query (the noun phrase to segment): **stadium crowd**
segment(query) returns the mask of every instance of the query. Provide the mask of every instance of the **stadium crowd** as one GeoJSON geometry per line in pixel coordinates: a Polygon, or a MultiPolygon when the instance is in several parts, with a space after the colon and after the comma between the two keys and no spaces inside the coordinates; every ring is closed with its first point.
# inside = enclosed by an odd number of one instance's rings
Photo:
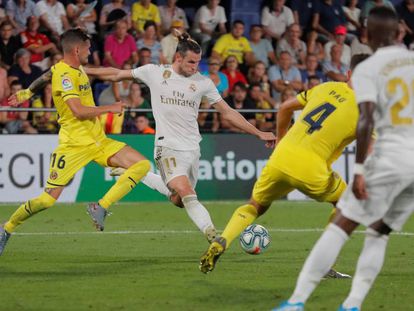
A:
{"type": "MultiPolygon", "coordinates": [[[[201,73],[210,77],[225,100],[235,109],[276,109],[281,102],[324,81],[345,81],[352,54],[373,53],[367,44],[366,19],[369,11],[375,6],[387,6],[396,11],[400,18],[399,44],[414,50],[414,0],[391,1],[387,0],[273,0],[263,1],[260,24],[253,24],[246,30],[244,20],[234,20],[230,25],[226,11],[219,0],[208,0],[196,10],[194,16],[187,16],[185,11],[177,5],[177,0],[167,0],[158,6],[150,0],[131,1],[127,3],[123,0],[100,1],[95,8],[89,4],[93,1],[21,0],[9,0],[0,2],[0,106],[8,106],[7,97],[24,88],[61,59],[59,37],[67,28],[82,27],[91,35],[91,53],[89,61],[90,66],[109,66],[126,69],[134,68],[150,63],[167,64],[172,62],[177,44],[176,31],[182,32],[187,31],[200,43],[203,51],[203,59],[200,65],[201,73]]],[[[96,105],[106,105],[121,100],[131,108],[151,108],[150,91],[143,83],[126,81],[110,83],[94,79],[92,83],[96,105]]],[[[57,116],[55,112],[0,112],[0,132],[12,134],[21,133],[58,133],[57,116]]],[[[128,108],[121,116],[110,113],[100,118],[106,133],[154,134],[154,121],[151,112],[131,112],[128,108]]],[[[203,112],[199,114],[200,132],[237,132],[214,112],[203,112]]],[[[249,122],[264,131],[275,130],[275,112],[256,113],[248,112],[243,114],[249,122]]],[[[52,108],[53,102],[50,84],[30,101],[24,103],[21,107],[52,108]]],[[[202,103],[201,108],[211,108],[202,103]]]]}

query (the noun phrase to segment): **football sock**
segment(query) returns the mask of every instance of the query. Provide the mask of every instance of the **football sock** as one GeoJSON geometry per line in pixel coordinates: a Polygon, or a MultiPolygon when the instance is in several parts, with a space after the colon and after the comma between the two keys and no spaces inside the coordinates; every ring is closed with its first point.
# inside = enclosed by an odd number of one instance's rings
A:
{"type": "Polygon", "coordinates": [[[258,217],[257,209],[251,204],[245,204],[247,205],[240,206],[233,214],[230,220],[226,226],[221,236],[226,239],[226,248],[228,248],[231,243],[234,239],[240,235],[240,233],[258,217]]]}
{"type": "Polygon", "coordinates": [[[348,234],[335,224],[330,224],[315,245],[307,259],[298,278],[295,291],[288,301],[292,303],[305,302],[323,277],[329,270],[335,261],[341,249],[348,239],[348,234]]]}
{"type": "Polygon", "coordinates": [[[359,258],[356,271],[351,290],[349,295],[343,303],[344,307],[356,307],[361,308],[362,303],[369,291],[375,279],[379,273],[383,265],[388,239],[388,235],[382,235],[369,227],[367,230],[363,249],[359,258]]]}
{"type": "Polygon", "coordinates": [[[48,193],[44,192],[37,197],[27,201],[23,204],[13,213],[8,222],[4,225],[4,229],[9,233],[12,233],[18,225],[22,224],[24,221],[37,213],[50,207],[54,205],[56,199],[51,196],[48,193]]]}
{"type": "Polygon", "coordinates": [[[122,174],[116,182],[109,190],[99,202],[99,205],[106,209],[111,205],[116,202],[122,198],[132,190],[142,178],[142,177],[146,175],[151,168],[149,160],[141,160],[130,167],[122,174]]]}
{"type": "Polygon", "coordinates": [[[197,195],[188,195],[183,197],[182,200],[185,209],[187,213],[190,218],[199,229],[201,232],[205,233],[205,230],[209,227],[214,227],[209,213],[205,207],[198,201],[197,195]]]}
{"type": "Polygon", "coordinates": [[[141,180],[141,182],[151,189],[155,190],[169,198],[171,194],[171,192],[168,188],[164,183],[160,175],[154,174],[153,172],[149,171],[146,176],[144,176],[141,180]]]}

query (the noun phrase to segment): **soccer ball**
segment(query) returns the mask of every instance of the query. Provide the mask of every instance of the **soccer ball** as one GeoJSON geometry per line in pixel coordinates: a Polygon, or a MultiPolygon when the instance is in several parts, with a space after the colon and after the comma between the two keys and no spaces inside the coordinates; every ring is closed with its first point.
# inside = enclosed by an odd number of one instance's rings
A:
{"type": "Polygon", "coordinates": [[[252,224],[247,227],[240,235],[240,245],[244,251],[250,254],[260,254],[267,249],[271,241],[271,238],[267,229],[260,225],[256,224],[252,224]]]}

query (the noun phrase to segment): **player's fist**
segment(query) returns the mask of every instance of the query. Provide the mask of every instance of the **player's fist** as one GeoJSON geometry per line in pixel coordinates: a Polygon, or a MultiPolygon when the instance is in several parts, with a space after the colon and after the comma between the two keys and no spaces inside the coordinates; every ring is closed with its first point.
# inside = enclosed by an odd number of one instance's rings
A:
{"type": "Polygon", "coordinates": [[[266,147],[271,148],[273,148],[275,145],[276,138],[274,134],[271,132],[260,132],[258,136],[260,140],[266,141],[266,147]]]}
{"type": "Polygon", "coordinates": [[[121,101],[117,102],[111,105],[110,109],[110,113],[111,112],[119,114],[122,114],[124,109],[128,106],[127,105],[121,101]]]}
{"type": "Polygon", "coordinates": [[[354,179],[352,187],[352,190],[355,196],[358,200],[364,200],[368,199],[368,193],[366,187],[365,179],[363,175],[356,174],[355,176],[354,174],[354,179]]]}
{"type": "Polygon", "coordinates": [[[31,98],[33,94],[30,90],[31,89],[22,89],[17,92],[9,97],[8,100],[8,104],[11,106],[15,107],[27,100],[31,98]]]}

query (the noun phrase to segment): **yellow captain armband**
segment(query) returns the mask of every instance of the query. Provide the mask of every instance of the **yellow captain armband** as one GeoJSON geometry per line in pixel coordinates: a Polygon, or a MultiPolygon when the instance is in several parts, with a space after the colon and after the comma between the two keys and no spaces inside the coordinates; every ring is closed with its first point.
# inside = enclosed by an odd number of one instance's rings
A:
{"type": "Polygon", "coordinates": [[[18,103],[21,103],[25,101],[30,99],[33,95],[33,92],[29,89],[25,89],[18,91],[16,94],[16,96],[18,103]]]}

